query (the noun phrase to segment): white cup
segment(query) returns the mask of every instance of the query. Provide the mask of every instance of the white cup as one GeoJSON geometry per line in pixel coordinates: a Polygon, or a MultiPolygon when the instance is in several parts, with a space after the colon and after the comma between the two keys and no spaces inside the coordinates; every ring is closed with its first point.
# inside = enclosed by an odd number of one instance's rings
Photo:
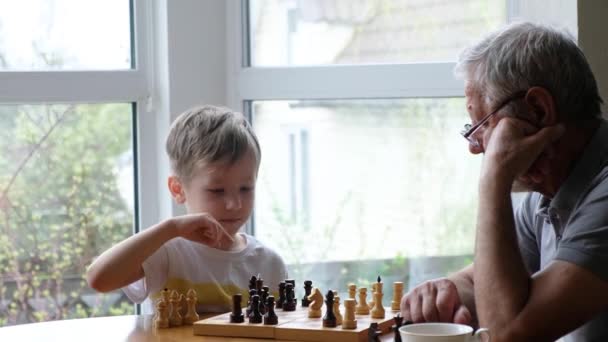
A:
{"type": "Polygon", "coordinates": [[[405,325],[399,328],[399,332],[403,342],[490,342],[490,334],[488,329],[482,328],[473,333],[473,328],[467,325],[451,323],[421,323],[417,324],[413,324],[405,325]],[[482,336],[486,336],[485,340],[482,336]]]}

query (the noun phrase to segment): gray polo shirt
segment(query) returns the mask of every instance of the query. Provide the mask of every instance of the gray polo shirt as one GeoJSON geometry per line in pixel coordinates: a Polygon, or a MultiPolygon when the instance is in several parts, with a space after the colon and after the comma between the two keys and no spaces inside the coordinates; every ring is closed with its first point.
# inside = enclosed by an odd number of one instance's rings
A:
{"type": "MultiPolygon", "coordinates": [[[[599,127],[570,174],[553,199],[547,198],[538,193],[529,193],[517,211],[515,217],[520,250],[526,266],[531,273],[544,269],[553,260],[561,260],[571,262],[589,270],[608,282],[608,124],[603,120],[599,127]]],[[[563,338],[566,342],[608,341],[608,310],[563,338]]]]}

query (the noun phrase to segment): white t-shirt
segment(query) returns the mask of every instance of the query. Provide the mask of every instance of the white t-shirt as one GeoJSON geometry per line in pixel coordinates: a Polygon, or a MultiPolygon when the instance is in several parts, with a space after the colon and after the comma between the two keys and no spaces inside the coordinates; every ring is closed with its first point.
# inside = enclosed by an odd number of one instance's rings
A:
{"type": "Polygon", "coordinates": [[[276,295],[279,283],[287,278],[287,269],[281,257],[271,249],[265,246],[251,235],[242,234],[246,240],[246,247],[239,251],[225,251],[216,249],[182,238],[176,238],[167,242],[145,261],[142,266],[145,274],[143,278],[123,288],[123,290],[129,299],[136,303],[144,302],[142,306],[142,313],[147,314],[154,313],[151,299],[156,299],[160,297],[160,292],[164,289],[174,290],[185,295],[189,289],[194,289],[198,294],[197,312],[229,312],[232,308],[232,295],[238,293],[243,295],[242,305],[245,305],[248,298],[248,287],[251,276],[260,276],[264,281],[264,285],[270,287],[271,292],[276,295]]]}

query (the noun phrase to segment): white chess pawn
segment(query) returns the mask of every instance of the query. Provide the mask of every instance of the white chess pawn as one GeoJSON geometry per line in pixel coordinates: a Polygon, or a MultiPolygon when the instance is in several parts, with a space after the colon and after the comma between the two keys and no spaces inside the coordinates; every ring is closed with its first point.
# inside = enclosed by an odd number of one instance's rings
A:
{"type": "Polygon", "coordinates": [[[356,304],[354,299],[350,298],[344,300],[344,303],[345,311],[342,323],[342,329],[356,329],[357,327],[357,322],[355,314],[355,308],[356,304]]]}
{"type": "Polygon", "coordinates": [[[366,300],[367,294],[367,288],[363,287],[359,289],[359,302],[356,306],[356,310],[355,313],[359,315],[365,315],[369,314],[370,310],[366,300]]]}
{"type": "Polygon", "coordinates": [[[162,298],[157,301],[156,307],[155,326],[158,328],[168,328],[169,326],[169,315],[167,302],[165,302],[162,298]]]}
{"type": "Polygon", "coordinates": [[[349,298],[354,299],[355,301],[355,305],[357,304],[356,297],[356,290],[357,292],[356,284],[351,283],[351,284],[348,285],[348,290],[349,298]]]}
{"type": "Polygon", "coordinates": [[[336,318],[336,323],[337,325],[341,325],[343,321],[343,319],[342,315],[340,311],[340,297],[338,296],[334,296],[334,303],[333,308],[334,314],[336,318]]]}

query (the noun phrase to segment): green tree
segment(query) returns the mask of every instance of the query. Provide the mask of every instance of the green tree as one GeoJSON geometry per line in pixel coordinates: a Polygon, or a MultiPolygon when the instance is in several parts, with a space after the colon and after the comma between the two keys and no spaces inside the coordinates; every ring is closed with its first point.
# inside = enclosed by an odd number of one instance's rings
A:
{"type": "MultiPolygon", "coordinates": [[[[101,305],[88,305],[85,296],[92,293],[84,279],[86,268],[96,255],[132,233],[133,213],[121,196],[117,177],[119,160],[132,156],[132,137],[133,117],[130,104],[97,104],[93,105],[20,105],[0,107],[0,125],[2,133],[0,137],[0,269],[0,325],[79,317],[129,311],[132,307],[119,302],[109,307],[101,305]]],[[[102,302],[108,298],[101,296],[96,299],[102,302]]]]}

